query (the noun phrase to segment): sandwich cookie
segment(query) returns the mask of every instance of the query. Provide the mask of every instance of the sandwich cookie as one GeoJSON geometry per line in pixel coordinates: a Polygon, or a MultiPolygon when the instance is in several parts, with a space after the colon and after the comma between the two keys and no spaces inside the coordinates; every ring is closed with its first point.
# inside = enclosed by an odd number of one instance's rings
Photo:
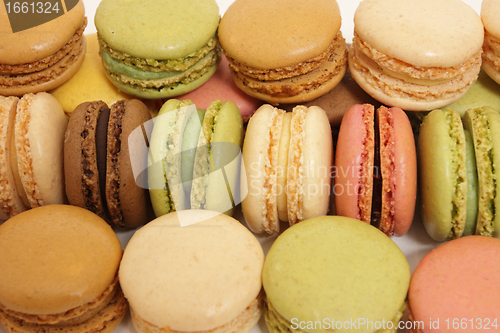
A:
{"type": "Polygon", "coordinates": [[[496,179],[498,172],[494,166],[500,164],[500,158],[496,152],[500,146],[500,115],[490,107],[466,110],[463,125],[459,114],[450,110],[434,110],[426,116],[421,126],[418,145],[419,177],[421,201],[421,215],[427,233],[438,242],[475,234],[500,237],[500,218],[496,211],[496,207],[500,207],[500,199],[496,194],[498,190],[496,179]]]}
{"type": "Polygon", "coordinates": [[[311,1],[289,0],[284,1],[274,0],[236,0],[229,7],[221,20],[219,31],[220,43],[229,62],[235,83],[238,87],[251,96],[275,105],[282,103],[300,103],[312,100],[326,93],[338,84],[344,75],[347,65],[347,47],[340,31],[341,23],[340,10],[335,0],[317,0],[311,1]]]}
{"type": "Polygon", "coordinates": [[[487,237],[475,236],[471,236],[447,242],[431,251],[420,261],[412,275],[408,295],[408,309],[410,321],[422,323],[415,332],[421,333],[462,332],[466,331],[473,333],[484,332],[484,329],[497,330],[500,310],[500,267],[492,264],[492,260],[500,259],[500,240],[487,237]]]}
{"type": "Polygon", "coordinates": [[[322,216],[304,221],[285,230],[272,245],[266,257],[263,272],[263,285],[266,296],[265,320],[270,333],[277,333],[296,330],[301,332],[318,333],[336,332],[393,333],[397,332],[399,321],[405,309],[405,301],[410,280],[410,267],[404,255],[395,243],[378,230],[361,221],[345,217],[333,216],[322,216]]]}
{"type": "Polygon", "coordinates": [[[248,333],[257,323],[262,313],[262,271],[264,255],[261,245],[252,233],[239,222],[233,218],[217,212],[205,210],[187,210],[161,216],[137,231],[132,237],[125,250],[119,272],[120,283],[130,304],[132,322],[138,333],[168,332],[229,332],[248,333]],[[182,227],[182,218],[187,226],[182,227]]]}
{"type": "MultiPolygon", "coordinates": [[[[0,8],[0,33],[2,37],[0,41],[0,95],[9,96],[21,96],[28,93],[33,93],[51,90],[61,85],[74,75],[82,64],[85,56],[86,42],[83,33],[87,23],[84,7],[83,0],[78,0],[75,6],[57,18],[30,28],[16,32],[10,23],[6,5],[0,8]]],[[[45,2],[44,9],[49,11],[53,8],[48,8],[45,2]]],[[[59,11],[67,10],[60,5],[59,11]]],[[[27,3],[28,10],[32,9],[27,3]]],[[[37,14],[40,8],[36,7],[37,14]]]]}
{"type": "Polygon", "coordinates": [[[128,309],[128,305],[119,286],[117,273],[122,253],[120,243],[116,235],[104,220],[84,209],[68,205],[49,205],[26,211],[8,220],[0,226],[0,254],[2,258],[0,265],[0,323],[8,333],[54,333],[63,331],[74,333],[92,332],[107,333],[113,331],[121,321],[128,309]]]}
{"type": "Polygon", "coordinates": [[[361,87],[377,100],[386,105],[396,106],[408,111],[428,111],[448,105],[459,99],[477,79],[481,66],[481,57],[484,32],[481,20],[476,12],[461,0],[445,0],[437,2],[430,0],[421,1],[409,0],[367,0],[361,2],[355,13],[354,20],[354,35],[352,47],[349,53],[349,65],[352,76],[361,87]]]}
{"type": "Polygon", "coordinates": [[[287,221],[291,225],[308,218],[324,215],[328,212],[330,200],[333,153],[332,133],[325,111],[318,107],[296,106],[291,113],[265,104],[259,108],[249,121],[243,145],[243,158],[245,169],[242,180],[242,188],[248,193],[242,202],[242,210],[245,220],[252,231],[258,233],[266,232],[270,234],[279,233],[280,221],[287,221]]]}
{"type": "Polygon", "coordinates": [[[104,0],[100,2],[95,15],[95,23],[97,30],[102,60],[107,76],[120,91],[142,98],[154,99],[172,97],[186,93],[202,85],[214,74],[220,61],[221,53],[216,33],[219,21],[219,10],[215,0],[198,0],[186,2],[182,0],[168,1],[159,0],[137,1],[104,0]]]}
{"type": "Polygon", "coordinates": [[[334,181],[334,191],[337,214],[354,218],[373,224],[389,236],[395,235],[402,236],[408,231],[413,220],[417,189],[417,168],[415,143],[411,125],[407,116],[401,109],[381,107],[375,112],[373,105],[355,105],[348,109],[344,116],[340,127],[336,149],[334,181]]]}
{"type": "Polygon", "coordinates": [[[500,14],[500,2],[496,0],[484,0],[481,5],[481,17],[484,27],[483,61],[482,66],[483,70],[494,80],[500,84],[500,25],[498,22],[497,18],[500,14]]]}
{"type": "Polygon", "coordinates": [[[213,101],[206,111],[196,109],[195,105],[189,100],[180,101],[175,99],[170,99],[164,104],[154,122],[150,139],[148,177],[149,188],[151,199],[156,216],[164,215],[172,211],[190,209],[205,209],[232,214],[234,206],[239,204],[239,175],[241,156],[241,148],[243,137],[243,124],[240,112],[237,106],[232,102],[213,101]]]}
{"type": "Polygon", "coordinates": [[[48,93],[43,92],[35,94],[26,94],[21,98],[0,96],[0,183],[2,184],[0,192],[0,209],[7,219],[27,209],[44,205],[61,204],[66,201],[64,182],[63,151],[64,135],[68,121],[61,107],[55,98],[48,93]]]}
{"type": "MultiPolygon", "coordinates": [[[[109,107],[102,101],[83,103],[75,109],[69,121],[64,140],[64,169],[66,181],[66,191],[70,204],[88,209],[116,226],[130,228],[135,228],[144,224],[152,219],[152,211],[147,189],[139,186],[140,182],[135,176],[132,167],[132,162],[136,160],[144,161],[143,169],[146,169],[147,151],[141,144],[136,144],[134,140],[129,139],[130,133],[151,119],[148,108],[138,100],[120,100],[109,107]]],[[[141,136],[142,142],[145,137],[141,136]]]]}

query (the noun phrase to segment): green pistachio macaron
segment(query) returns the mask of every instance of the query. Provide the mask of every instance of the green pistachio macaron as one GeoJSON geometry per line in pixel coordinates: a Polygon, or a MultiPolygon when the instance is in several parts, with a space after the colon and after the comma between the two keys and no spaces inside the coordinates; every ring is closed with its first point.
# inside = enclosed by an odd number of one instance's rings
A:
{"type": "Polygon", "coordinates": [[[351,218],[335,216],[323,216],[303,221],[289,228],[276,239],[266,257],[263,272],[263,284],[266,295],[265,319],[270,333],[287,332],[345,332],[355,330],[359,332],[396,332],[398,323],[403,313],[410,279],[410,268],[405,256],[393,241],[376,228],[366,223],[351,218]]]}
{"type": "Polygon", "coordinates": [[[192,208],[199,209],[207,209],[232,214],[232,208],[240,202],[238,194],[241,150],[243,135],[243,123],[238,107],[233,102],[216,100],[204,111],[197,110],[194,104],[189,100],[180,101],[175,99],[170,99],[163,106],[155,119],[150,141],[148,180],[150,195],[154,210],[157,216],[163,215],[173,211],[192,208]]]}
{"type": "Polygon", "coordinates": [[[195,0],[191,1],[175,0],[170,1],[154,0],[130,1],[104,0],[100,2],[95,15],[95,24],[98,34],[101,57],[107,76],[120,90],[135,96],[152,99],[172,97],[186,93],[205,83],[215,72],[222,56],[216,33],[219,21],[219,10],[215,0],[195,0]]]}
{"type": "Polygon", "coordinates": [[[496,207],[500,207],[500,197],[496,195],[499,189],[496,180],[500,175],[494,165],[500,165],[500,156],[497,152],[500,146],[500,115],[489,106],[465,111],[463,124],[459,113],[449,110],[434,110],[426,116],[420,128],[418,147],[418,163],[421,210],[422,221],[427,232],[437,242],[475,234],[500,237],[500,215],[495,213],[496,207]]]}

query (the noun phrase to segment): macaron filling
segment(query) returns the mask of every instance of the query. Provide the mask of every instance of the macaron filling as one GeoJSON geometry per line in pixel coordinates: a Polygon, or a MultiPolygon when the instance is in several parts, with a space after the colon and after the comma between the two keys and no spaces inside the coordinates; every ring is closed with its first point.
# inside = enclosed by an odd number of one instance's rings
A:
{"type": "Polygon", "coordinates": [[[477,220],[478,206],[478,178],[476,162],[472,137],[470,132],[468,130],[464,130],[466,149],[466,163],[467,193],[467,201],[466,219],[462,236],[472,235],[475,234],[477,220]]]}

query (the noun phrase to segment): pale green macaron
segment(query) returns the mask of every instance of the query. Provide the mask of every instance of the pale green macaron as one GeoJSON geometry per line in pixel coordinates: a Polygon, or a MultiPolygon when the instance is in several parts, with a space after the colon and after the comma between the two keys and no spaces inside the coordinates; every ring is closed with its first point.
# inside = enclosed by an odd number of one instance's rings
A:
{"type": "Polygon", "coordinates": [[[193,90],[207,81],[215,72],[221,58],[221,52],[216,34],[219,21],[219,9],[215,0],[171,0],[167,1],[157,0],[125,1],[119,0],[102,0],[95,13],[95,25],[97,30],[101,57],[106,74],[110,80],[120,90],[135,96],[152,99],[173,97],[193,90]]]}
{"type": "Polygon", "coordinates": [[[355,219],[336,216],[323,216],[300,222],[283,232],[273,244],[265,260],[263,274],[263,284],[267,299],[265,313],[266,323],[271,333],[286,332],[290,331],[315,333],[326,332],[347,332],[357,328],[356,332],[379,332],[385,328],[388,332],[396,332],[401,317],[405,308],[405,302],[410,280],[410,268],[405,256],[393,241],[375,227],[355,219]]]}

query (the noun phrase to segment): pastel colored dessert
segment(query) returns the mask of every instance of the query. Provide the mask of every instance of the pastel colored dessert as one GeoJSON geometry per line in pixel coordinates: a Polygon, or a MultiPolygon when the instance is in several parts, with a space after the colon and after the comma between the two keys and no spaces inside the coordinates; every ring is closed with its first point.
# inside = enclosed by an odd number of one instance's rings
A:
{"type": "Polygon", "coordinates": [[[33,209],[19,214],[0,225],[0,254],[2,258],[0,265],[0,323],[8,333],[26,333],[41,332],[54,333],[63,331],[73,333],[95,332],[108,333],[117,327],[127,312],[128,306],[119,285],[117,273],[122,253],[120,243],[116,235],[106,222],[97,216],[84,209],[67,205],[50,205],[33,209]]]}
{"type": "Polygon", "coordinates": [[[408,111],[428,111],[448,105],[459,99],[476,80],[481,67],[481,57],[484,32],[480,17],[471,7],[459,0],[447,0],[436,2],[432,0],[417,1],[411,0],[368,0],[360,3],[354,15],[354,35],[352,49],[349,53],[349,66],[353,77],[362,88],[377,100],[386,105],[396,106],[408,111]]]}
{"type": "MultiPolygon", "coordinates": [[[[375,105],[380,105],[380,103],[375,100],[360,87],[352,77],[348,67],[345,74],[339,83],[331,90],[327,93],[311,101],[300,104],[307,107],[316,106],[320,107],[326,112],[330,124],[334,127],[339,127],[341,123],[344,114],[348,108],[355,104],[360,104],[367,103],[375,105]]],[[[296,105],[297,104],[281,104],[280,107],[285,110],[291,112],[296,105]]]]}
{"type": "Polygon", "coordinates": [[[244,123],[247,122],[258,107],[262,105],[262,101],[259,100],[248,95],[237,87],[233,80],[226,57],[222,54],[222,58],[217,70],[207,83],[189,93],[176,97],[178,100],[190,100],[195,104],[198,109],[206,110],[215,98],[224,101],[231,101],[235,103],[240,111],[244,123]]]}
{"type": "Polygon", "coordinates": [[[497,193],[496,170],[493,166],[500,162],[499,157],[495,152],[500,143],[500,116],[496,110],[486,107],[466,111],[463,125],[458,112],[435,110],[425,117],[420,129],[418,147],[419,175],[421,203],[421,215],[426,231],[434,240],[441,241],[475,234],[498,237],[500,232],[500,218],[494,212],[499,205],[497,193]]]}
{"type": "Polygon", "coordinates": [[[336,149],[334,181],[334,190],[337,215],[352,217],[371,224],[377,227],[389,236],[395,235],[402,236],[409,230],[413,219],[416,199],[417,183],[417,168],[415,143],[411,125],[407,116],[401,109],[395,107],[391,108],[379,107],[376,112],[371,104],[355,105],[348,109],[344,116],[340,127],[336,149]]]}
{"type": "Polygon", "coordinates": [[[410,269],[407,260],[395,243],[378,230],[361,221],[345,217],[333,216],[323,216],[304,221],[285,230],[272,245],[266,257],[263,272],[263,285],[266,296],[265,320],[270,333],[288,332],[292,330],[303,332],[349,332],[354,331],[367,333],[376,332],[395,333],[405,308],[405,301],[410,280],[410,269]]]}
{"type": "Polygon", "coordinates": [[[262,313],[262,271],[264,255],[261,245],[252,233],[232,217],[208,210],[187,210],[161,216],[137,231],[132,237],[125,250],[119,272],[120,282],[124,293],[130,304],[132,322],[138,333],[161,332],[231,332],[248,333],[257,323],[262,313]],[[181,227],[183,223],[195,225],[181,227]]]}
{"type": "Polygon", "coordinates": [[[498,84],[492,79],[488,75],[483,69],[479,74],[478,79],[472,84],[470,88],[464,96],[455,102],[440,109],[443,110],[451,110],[459,113],[462,118],[468,109],[473,109],[488,106],[500,112],[500,92],[498,88],[498,84]]]}
{"type": "Polygon", "coordinates": [[[150,139],[150,149],[148,157],[148,182],[152,205],[156,216],[164,215],[170,212],[188,209],[205,209],[232,214],[234,206],[239,203],[239,177],[241,150],[243,135],[243,123],[238,107],[232,102],[213,101],[206,111],[198,111],[193,103],[189,100],[170,99],[164,104],[155,120],[150,139]]]}
{"type": "MultiPolygon", "coordinates": [[[[44,23],[34,26],[23,26],[27,23],[34,24],[33,20],[15,18],[9,19],[6,5],[0,8],[0,53],[0,95],[9,96],[21,96],[28,93],[33,93],[51,90],[64,83],[75,74],[82,64],[85,54],[86,43],[83,33],[87,23],[84,7],[83,0],[69,2],[74,5],[67,8],[64,14],[44,23]]],[[[45,10],[51,11],[52,7],[44,6],[45,10]]],[[[58,9],[63,12],[63,7],[58,9]]],[[[24,10],[25,6],[18,10],[24,10]]],[[[14,13],[15,8],[11,8],[14,13]]]]}
{"type": "Polygon", "coordinates": [[[105,0],[100,2],[95,14],[95,25],[97,30],[101,55],[106,74],[112,83],[121,91],[141,98],[154,99],[172,97],[186,93],[202,85],[214,74],[220,61],[220,50],[216,33],[219,21],[219,10],[215,0],[196,0],[187,2],[182,0],[169,1],[155,0],[144,2],[112,0],[105,0]]]}
{"type": "Polygon", "coordinates": [[[64,136],[67,124],[67,119],[61,107],[55,98],[48,93],[42,92],[35,94],[26,94],[22,98],[0,96],[0,183],[2,184],[0,192],[0,209],[7,218],[33,207],[54,204],[63,204],[66,200],[64,185],[63,148],[64,136]]]}
{"type": "Polygon", "coordinates": [[[70,118],[65,135],[64,146],[64,168],[66,183],[66,191],[70,204],[87,209],[105,219],[115,226],[130,228],[135,228],[144,224],[153,218],[148,192],[142,185],[133,166],[134,161],[142,161],[141,171],[147,168],[147,150],[145,146],[140,144],[145,140],[141,134],[139,143],[130,139],[130,134],[137,129],[141,132],[141,127],[151,119],[148,108],[138,100],[121,100],[109,106],[101,101],[87,102],[80,105],[75,109],[70,118]]]}
{"type": "Polygon", "coordinates": [[[486,0],[481,3],[481,17],[484,28],[483,60],[482,65],[483,70],[496,82],[500,84],[500,25],[497,19],[500,14],[500,2],[495,0],[486,0]]]}
{"type": "Polygon", "coordinates": [[[289,0],[284,1],[272,0],[236,0],[229,7],[221,20],[218,32],[221,45],[228,60],[234,80],[237,86],[249,95],[272,104],[287,103],[300,103],[312,100],[330,91],[343,78],[347,65],[347,49],[345,41],[340,31],[341,23],[340,10],[335,0],[317,0],[311,1],[289,0]]]}
{"type": "Polygon", "coordinates": [[[287,221],[292,225],[305,219],[326,214],[329,208],[331,185],[331,175],[333,160],[332,132],[325,111],[318,107],[296,106],[291,113],[266,104],[259,108],[249,121],[243,145],[243,157],[245,172],[242,176],[242,188],[246,194],[242,202],[242,211],[249,228],[256,233],[266,232],[270,234],[279,233],[280,221],[287,221]]]}
{"type": "Polygon", "coordinates": [[[110,105],[120,100],[128,100],[134,97],[120,91],[110,82],[106,76],[99,53],[97,34],[86,34],[87,47],[84,61],[81,67],[71,79],[59,87],[49,92],[59,101],[68,117],[77,106],[85,102],[101,100],[107,104],[110,105]]]}
{"type": "Polygon", "coordinates": [[[493,238],[477,236],[471,236],[450,241],[434,249],[420,261],[411,278],[408,296],[408,306],[410,321],[424,323],[413,331],[417,333],[462,331],[473,332],[483,332],[486,327],[496,331],[498,323],[498,313],[500,313],[500,279],[500,267],[491,264],[491,260],[500,256],[500,240],[493,238]]]}

